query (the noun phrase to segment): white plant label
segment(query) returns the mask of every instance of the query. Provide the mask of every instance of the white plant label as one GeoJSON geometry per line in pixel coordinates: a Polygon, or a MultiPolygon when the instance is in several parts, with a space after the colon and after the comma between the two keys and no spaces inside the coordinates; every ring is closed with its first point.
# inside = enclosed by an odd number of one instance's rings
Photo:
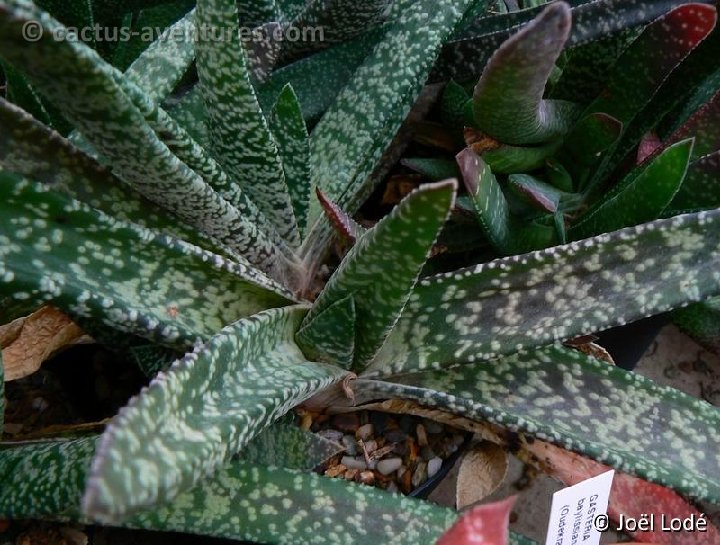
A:
{"type": "Polygon", "coordinates": [[[547,536],[545,545],[599,545],[601,533],[608,529],[607,509],[611,487],[614,475],[614,469],[596,477],[588,479],[573,486],[560,490],[554,494],[552,504],[547,536]]]}

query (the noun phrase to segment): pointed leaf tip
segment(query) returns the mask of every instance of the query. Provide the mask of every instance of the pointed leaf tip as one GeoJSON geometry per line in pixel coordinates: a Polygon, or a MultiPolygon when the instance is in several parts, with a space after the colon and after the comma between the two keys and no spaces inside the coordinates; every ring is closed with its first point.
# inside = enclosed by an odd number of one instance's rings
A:
{"type": "Polygon", "coordinates": [[[478,506],[464,513],[453,526],[438,539],[435,545],[508,545],[509,533],[508,529],[510,512],[517,498],[513,496],[502,501],[490,504],[478,506]]]}
{"type": "Polygon", "coordinates": [[[481,157],[470,148],[466,148],[456,155],[456,160],[462,174],[462,178],[466,189],[470,195],[476,195],[479,190],[479,186],[478,182],[479,178],[478,172],[488,167],[481,157]]]}
{"type": "Polygon", "coordinates": [[[546,142],[567,133],[577,119],[578,109],[574,104],[559,100],[544,100],[544,94],[546,85],[569,36],[572,24],[570,6],[562,1],[549,5],[530,23],[503,43],[492,56],[485,67],[473,93],[473,115],[477,128],[492,137],[507,144],[536,144],[546,142]]]}

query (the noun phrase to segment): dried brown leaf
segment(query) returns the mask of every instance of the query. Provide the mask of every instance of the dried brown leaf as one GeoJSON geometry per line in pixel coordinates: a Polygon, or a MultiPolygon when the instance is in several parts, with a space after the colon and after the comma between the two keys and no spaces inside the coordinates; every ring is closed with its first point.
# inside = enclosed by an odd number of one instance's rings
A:
{"type": "Polygon", "coordinates": [[[32,374],[40,368],[41,364],[59,350],[84,338],[84,332],[66,315],[52,306],[45,306],[22,320],[19,330],[15,324],[18,320],[7,325],[14,326],[5,331],[7,338],[12,340],[8,345],[2,344],[3,348],[2,354],[6,381],[16,380],[32,374]]]}
{"type": "Polygon", "coordinates": [[[508,455],[506,449],[496,444],[489,442],[483,442],[475,446],[464,455],[459,468],[456,489],[456,502],[458,510],[479,502],[494,492],[499,487],[506,477],[508,469],[508,455]]]}

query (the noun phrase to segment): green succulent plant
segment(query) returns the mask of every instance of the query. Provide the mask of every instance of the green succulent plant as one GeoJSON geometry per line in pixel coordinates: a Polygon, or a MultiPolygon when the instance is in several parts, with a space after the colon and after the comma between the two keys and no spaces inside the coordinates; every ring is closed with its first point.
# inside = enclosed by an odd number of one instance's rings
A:
{"type": "MultiPolygon", "coordinates": [[[[99,435],[0,445],[0,517],[73,520],[196,533],[273,543],[432,543],[458,516],[453,510],[308,473],[334,446],[296,429],[282,416],[302,402],[341,386],[359,402],[401,397],[544,439],[697,499],[720,503],[719,412],[709,405],[561,345],[569,338],[699,302],[720,294],[720,211],[712,209],[677,215],[672,205],[691,165],[709,166],[702,130],[684,131],[719,89],[716,74],[705,65],[715,46],[696,45],[714,28],[715,10],[703,4],[675,7],[677,2],[602,0],[488,15],[487,0],[376,0],[359,9],[345,0],[234,2],[215,0],[157,6],[134,1],[119,11],[108,4],[44,5],[55,17],[27,0],[0,1],[0,48],[10,100],[0,100],[0,324],[50,303],[64,310],[98,340],[123,347],[153,379],[99,435]],[[456,200],[455,180],[423,184],[368,231],[351,219],[397,160],[404,120],[432,94],[426,83],[476,75],[489,58],[469,112],[471,121],[500,144],[494,158],[464,151],[459,166],[482,232],[504,258],[434,275],[422,273],[456,200]],[[564,69],[547,99],[543,90],[566,43],[567,66],[593,52],[623,50],[609,82],[624,94],[616,102],[581,104],[564,69]],[[52,38],[66,25],[121,21],[140,9],[140,18],[172,22],[161,39],[144,49],[138,41],[121,46],[52,38]],[[602,183],[613,180],[621,158],[647,131],[656,96],[669,96],[666,130],[682,135],[601,195],[602,183]],[[270,33],[247,49],[237,36],[213,39],[204,30],[237,30],[240,24],[276,28],[324,26],[329,41],[313,44],[276,41],[270,33]],[[491,170],[501,160],[525,165],[509,182],[529,201],[557,207],[549,217],[515,214],[491,170]],[[315,300],[311,301],[332,238],[338,230],[352,245],[315,300]],[[701,27],[690,41],[656,37],[657,30],[677,17],[701,27]],[[651,37],[674,48],[671,62],[662,53],[638,65],[651,37]],[[592,195],[596,203],[565,231],[563,214],[579,208],[592,195]],[[538,176],[527,157],[558,158],[538,176]],[[648,72],[629,93],[626,73],[639,67],[648,72]],[[43,36],[29,44],[23,30],[37,22],[43,36]],[[682,95],[678,81],[691,75],[700,85],[682,95]],[[532,70],[522,67],[536,53],[532,70]]],[[[455,120],[468,117],[461,84],[447,86],[442,103],[455,120]]]]}

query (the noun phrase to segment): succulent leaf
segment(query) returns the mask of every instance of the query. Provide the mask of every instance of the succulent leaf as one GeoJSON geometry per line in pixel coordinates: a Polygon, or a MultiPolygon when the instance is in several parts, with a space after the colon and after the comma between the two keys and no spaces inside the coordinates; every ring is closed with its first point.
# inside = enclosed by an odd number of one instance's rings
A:
{"type": "MultiPolygon", "coordinates": [[[[622,123],[627,131],[637,134],[636,130],[631,130],[628,126],[651,100],[668,76],[707,36],[714,28],[717,17],[715,7],[701,4],[684,4],[673,9],[646,27],[636,40],[628,46],[615,64],[608,83],[601,93],[585,110],[585,115],[596,112],[602,112],[613,117],[622,123]]],[[[595,184],[620,160],[626,151],[621,145],[617,152],[620,156],[616,157],[614,153],[607,153],[602,168],[598,169],[594,177],[595,184]]]]}
{"type": "Polygon", "coordinates": [[[603,154],[614,147],[618,143],[623,131],[623,124],[613,117],[603,113],[593,113],[581,118],[564,140],[563,146],[559,153],[559,157],[562,164],[569,172],[573,178],[577,179],[580,186],[584,185],[594,173],[594,167],[601,162],[603,154]]]}
{"type": "Polygon", "coordinates": [[[179,20],[165,30],[128,68],[125,72],[125,77],[139,87],[150,99],[161,102],[171,93],[194,60],[195,54],[195,45],[192,39],[194,26],[194,10],[191,10],[179,20]]]}
{"type": "Polygon", "coordinates": [[[535,223],[529,225],[521,222],[511,215],[508,202],[500,186],[488,165],[469,147],[456,156],[464,181],[476,213],[478,221],[483,232],[495,249],[502,254],[510,255],[551,246],[556,240],[556,230],[552,227],[535,223]]]}
{"type": "Polygon", "coordinates": [[[670,310],[720,293],[719,244],[720,210],[685,215],[624,229],[585,240],[520,256],[515,256],[419,280],[395,327],[365,375],[385,375],[408,370],[415,370],[488,360],[516,351],[604,329],[670,310]]]}
{"type": "Polygon", "coordinates": [[[277,146],[256,97],[249,75],[245,50],[241,42],[237,22],[238,13],[235,2],[227,0],[200,0],[196,9],[195,21],[199,39],[196,45],[196,61],[202,94],[205,101],[213,148],[223,169],[251,195],[258,207],[291,246],[299,246],[300,238],[277,146]]]}
{"type": "MultiPolygon", "coordinates": [[[[181,494],[171,503],[134,516],[118,524],[126,527],[153,530],[174,531],[261,542],[303,545],[334,545],[345,540],[349,543],[374,543],[378,545],[410,545],[433,542],[458,516],[453,510],[371,488],[307,473],[255,464],[244,461],[232,461],[200,484],[181,494]],[[289,516],[288,510],[296,507],[298,513],[289,516]]],[[[94,451],[95,437],[71,441],[26,445],[0,451],[0,516],[14,518],[57,518],[91,522],[86,517],[79,517],[78,507],[86,471],[94,451]]],[[[532,542],[511,535],[511,545],[524,545],[532,542]]]]}
{"type": "Polygon", "coordinates": [[[315,123],[330,106],[352,77],[355,71],[360,66],[384,34],[381,30],[374,30],[352,41],[334,46],[275,70],[271,77],[258,90],[258,98],[264,111],[269,111],[279,95],[287,84],[291,84],[298,97],[304,117],[308,123],[315,123]]]}
{"type": "MultiPolygon", "coordinates": [[[[360,204],[357,199],[372,190],[365,185],[382,154],[390,143],[418,96],[444,39],[452,32],[469,6],[480,0],[442,1],[420,0],[407,7],[398,21],[391,25],[391,30],[378,44],[360,68],[356,70],[351,81],[343,90],[315,128],[311,137],[311,169],[314,185],[352,214],[360,204]]],[[[305,256],[329,237],[329,226],[321,217],[319,206],[311,204],[310,215],[309,243],[302,248],[305,256]]]]}
{"type": "Polygon", "coordinates": [[[668,137],[667,143],[670,144],[689,138],[694,138],[695,143],[691,157],[691,162],[717,151],[720,151],[720,91],[718,91],[710,100],[701,107],[679,128],[668,137]]]}
{"type": "Polygon", "coordinates": [[[283,59],[294,58],[313,49],[325,48],[330,45],[351,40],[360,36],[366,32],[380,26],[385,20],[389,12],[391,0],[372,0],[359,4],[351,0],[309,0],[305,5],[302,11],[288,24],[298,29],[323,28],[322,41],[312,42],[295,41],[287,43],[284,49],[283,59]]]}
{"type": "Polygon", "coordinates": [[[594,235],[648,222],[659,217],[672,201],[684,180],[692,152],[694,140],[690,139],[682,141],[669,147],[659,155],[629,174],[589,210],[583,216],[569,231],[569,236],[573,239],[587,238],[594,235]]]}
{"type": "Polygon", "coordinates": [[[301,236],[304,231],[307,221],[307,214],[311,192],[309,163],[310,159],[309,136],[299,103],[292,86],[288,84],[283,90],[274,106],[270,120],[270,127],[277,143],[279,152],[283,165],[284,174],[301,236]]]}
{"type": "MultiPolygon", "coordinates": [[[[499,16],[490,27],[486,26],[488,20],[479,19],[462,33],[445,44],[437,66],[430,81],[442,81],[452,78],[462,82],[477,77],[493,53],[514,33],[528,25],[546,5],[538,9],[531,9],[499,16]]],[[[649,23],[678,5],[678,0],[596,0],[587,2],[573,2],[572,13],[573,24],[566,47],[582,45],[603,36],[649,23]]],[[[711,4],[712,0],[706,0],[705,4],[711,4]]]]}
{"type": "Polygon", "coordinates": [[[0,171],[0,184],[4,197],[0,202],[0,281],[0,324],[24,315],[50,301],[74,317],[89,319],[173,346],[186,347],[199,339],[207,339],[225,325],[269,307],[285,306],[292,297],[289,292],[257,271],[186,243],[129,223],[119,221],[65,196],[0,171]]]}
{"type": "MultiPolygon", "coordinates": [[[[237,19],[242,26],[252,28],[257,27],[269,21],[277,21],[280,16],[280,11],[279,6],[276,0],[240,0],[236,3],[238,14],[237,19]]],[[[234,26],[227,28],[234,28],[234,26]]]]}
{"type": "Polygon", "coordinates": [[[509,498],[506,500],[490,504],[476,506],[462,514],[459,519],[448,531],[441,536],[435,545],[507,545],[509,537],[508,525],[515,498],[509,498]]]}
{"type": "Polygon", "coordinates": [[[379,397],[397,397],[413,399],[424,405],[441,408],[470,418],[485,420],[558,444],[624,471],[664,485],[695,498],[716,502],[720,499],[720,448],[720,437],[716,431],[720,422],[720,411],[707,403],[667,387],[659,386],[641,376],[559,345],[553,345],[485,363],[459,366],[452,369],[396,376],[388,382],[357,380],[353,385],[358,402],[379,397]]]}
{"type": "MultiPolygon", "coordinates": [[[[141,112],[119,85],[118,81],[125,81],[117,71],[100,59],[97,53],[80,42],[68,40],[58,41],[53,39],[54,33],[62,30],[53,19],[26,0],[9,0],[0,5],[0,44],[4,56],[13,62],[27,67],[27,72],[36,86],[64,107],[63,111],[98,152],[112,163],[114,172],[150,200],[169,209],[188,223],[198,228],[211,238],[219,241],[232,251],[246,256],[250,261],[280,277],[288,261],[270,239],[252,222],[242,217],[241,213],[213,190],[201,177],[173,155],[148,124],[145,115],[153,112],[141,112]],[[23,23],[39,21],[44,31],[41,39],[31,44],[22,39],[23,23]]],[[[126,81],[127,89],[138,88],[126,81]]]]}
{"type": "Polygon", "coordinates": [[[462,128],[464,124],[465,111],[467,103],[472,99],[463,87],[451,79],[446,86],[441,97],[441,116],[444,125],[462,128]]]}
{"type": "Polygon", "coordinates": [[[669,207],[670,210],[692,210],[720,206],[720,151],[716,151],[693,162],[689,165],[685,180],[669,207]]]}
{"type": "Polygon", "coordinates": [[[461,173],[458,167],[457,162],[449,159],[435,158],[406,158],[401,160],[401,164],[411,169],[424,175],[433,181],[440,181],[452,178],[461,179],[461,173]]]}
{"type": "Polygon", "coordinates": [[[407,197],[388,215],[358,240],[326,285],[301,325],[309,336],[316,318],[334,303],[348,297],[353,297],[357,319],[355,323],[355,345],[353,370],[362,369],[378,350],[393,327],[407,300],[454,201],[456,181],[450,181],[423,185],[407,197]],[[382,281],[378,282],[377,272],[382,271],[382,281]]]}
{"type": "Polygon", "coordinates": [[[548,79],[570,33],[571,23],[571,9],[565,2],[558,2],[550,5],[533,21],[500,46],[488,62],[474,91],[473,100],[474,119],[478,128],[497,140],[510,144],[535,144],[550,141],[565,134],[576,120],[576,106],[563,101],[545,100],[543,96],[548,79]]]}
{"type": "Polygon", "coordinates": [[[327,439],[317,434],[301,429],[292,422],[292,418],[287,415],[268,427],[251,440],[238,454],[238,458],[244,462],[266,466],[311,471],[333,456],[345,450],[345,446],[327,439]]]}
{"type": "Polygon", "coordinates": [[[520,146],[502,145],[496,148],[485,151],[481,154],[483,159],[494,172],[500,174],[508,174],[523,173],[535,170],[544,166],[545,162],[549,158],[559,149],[563,141],[559,139],[542,145],[534,146],[520,146]]]}
{"type": "Polygon", "coordinates": [[[350,215],[335,203],[330,200],[318,189],[316,191],[317,197],[325,213],[335,230],[342,239],[354,244],[364,235],[366,229],[353,220],[350,215]]]}
{"type": "Polygon", "coordinates": [[[44,183],[51,187],[123,221],[132,221],[149,228],[161,231],[200,245],[207,244],[190,229],[177,222],[163,210],[133,191],[106,168],[76,148],[67,140],[16,106],[0,98],[0,125],[3,129],[0,133],[0,164],[2,168],[44,183]]]}
{"type": "Polygon", "coordinates": [[[672,312],[672,321],[686,333],[693,337],[696,341],[709,350],[720,355],[720,298],[716,297],[702,303],[695,304],[672,312]]]}
{"type": "Polygon", "coordinates": [[[135,511],[171,500],[205,476],[221,467],[267,425],[321,389],[341,380],[347,373],[339,368],[307,361],[293,341],[293,337],[306,311],[300,307],[264,311],[226,327],[200,349],[178,361],[165,373],[161,374],[123,409],[107,428],[100,441],[83,498],[83,513],[102,520],[117,520],[135,511]]]}
{"type": "Polygon", "coordinates": [[[295,338],[298,345],[306,356],[311,359],[335,364],[348,369],[353,363],[355,351],[356,327],[357,318],[355,301],[352,294],[332,303],[306,324],[300,328],[295,338]]]}

